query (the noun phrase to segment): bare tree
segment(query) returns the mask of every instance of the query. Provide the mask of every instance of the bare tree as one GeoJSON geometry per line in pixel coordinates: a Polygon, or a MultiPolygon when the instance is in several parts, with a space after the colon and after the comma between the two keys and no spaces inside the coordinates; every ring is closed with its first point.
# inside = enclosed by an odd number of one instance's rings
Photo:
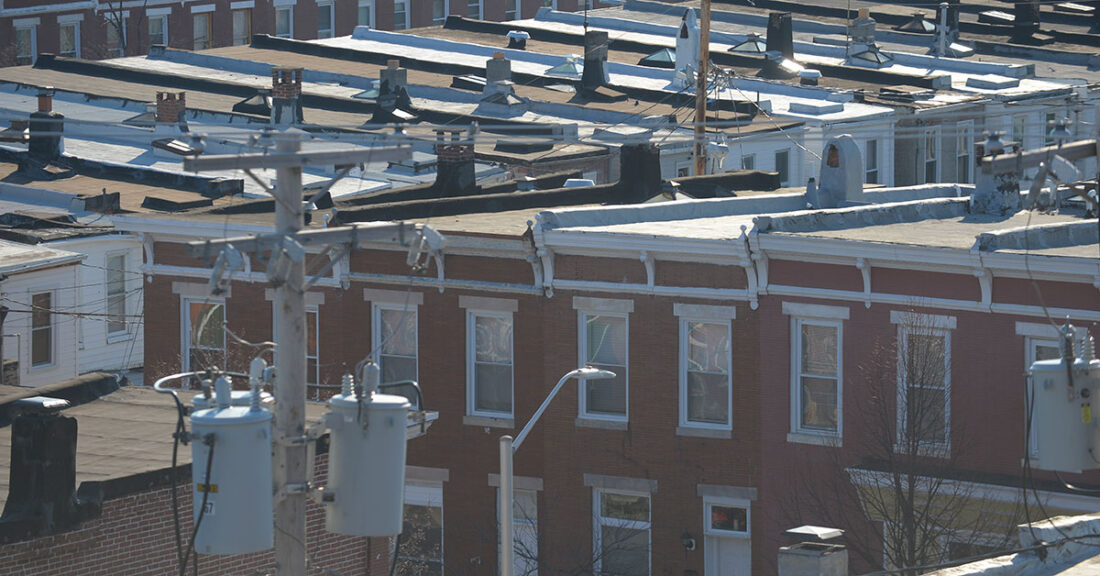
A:
{"type": "Polygon", "coordinates": [[[106,0],[99,5],[102,16],[107,28],[107,38],[117,40],[117,46],[112,45],[110,41],[106,42],[102,48],[102,56],[107,58],[130,55],[141,51],[141,47],[145,45],[147,29],[145,13],[148,0],[143,0],[137,15],[132,22],[123,0],[106,0]],[[133,37],[127,32],[134,31],[133,37]],[[136,51],[129,48],[137,47],[136,51]]]}
{"type": "Polygon", "coordinates": [[[855,390],[845,420],[847,432],[843,447],[836,445],[827,451],[827,470],[803,471],[799,497],[787,515],[798,522],[821,521],[857,534],[848,541],[850,550],[869,566],[896,569],[914,568],[905,574],[918,574],[916,567],[987,551],[1008,548],[1023,512],[1019,503],[1000,504],[998,509],[990,509],[991,496],[964,466],[965,456],[969,454],[968,435],[962,419],[951,419],[950,332],[933,317],[908,312],[900,320],[895,340],[876,345],[857,369],[857,377],[849,380],[855,390]]]}

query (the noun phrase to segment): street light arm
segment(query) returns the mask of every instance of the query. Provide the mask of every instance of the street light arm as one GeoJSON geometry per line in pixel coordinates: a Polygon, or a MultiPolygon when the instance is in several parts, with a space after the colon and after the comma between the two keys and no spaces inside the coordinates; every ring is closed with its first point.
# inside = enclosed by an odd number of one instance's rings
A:
{"type": "Polygon", "coordinates": [[[613,372],[602,370],[590,366],[586,366],[569,372],[562,377],[541,404],[532,417],[516,437],[512,445],[512,452],[518,450],[530,431],[556,395],[567,381],[573,378],[607,379],[616,377],[613,372]]]}

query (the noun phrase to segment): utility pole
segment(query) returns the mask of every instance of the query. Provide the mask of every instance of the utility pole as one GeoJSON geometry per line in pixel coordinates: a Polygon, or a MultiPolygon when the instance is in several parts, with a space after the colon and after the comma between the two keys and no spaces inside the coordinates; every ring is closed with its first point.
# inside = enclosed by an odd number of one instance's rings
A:
{"type": "Polygon", "coordinates": [[[696,74],[696,96],[694,138],[694,175],[698,176],[706,174],[706,152],[707,146],[705,126],[706,126],[707,82],[709,67],[710,4],[710,0],[702,0],[700,15],[700,28],[699,61],[696,74]]]}
{"type": "Polygon", "coordinates": [[[392,148],[366,148],[302,153],[298,136],[284,134],[276,136],[275,154],[218,155],[189,158],[183,163],[186,170],[211,170],[276,168],[278,181],[274,189],[276,230],[274,234],[189,243],[190,256],[208,259],[230,244],[240,252],[270,253],[269,267],[278,257],[290,260],[285,276],[271,279],[275,285],[276,353],[274,460],[275,569],[278,576],[306,576],[306,499],[310,489],[308,481],[313,463],[308,458],[308,437],[305,419],[306,387],[306,351],[305,294],[307,288],[302,249],[287,251],[288,246],[304,247],[367,242],[390,242],[410,245],[418,253],[425,246],[437,252],[443,240],[428,227],[401,223],[389,223],[303,231],[305,210],[302,187],[302,169],[308,165],[331,166],[408,159],[411,149],[407,146],[392,148]]]}

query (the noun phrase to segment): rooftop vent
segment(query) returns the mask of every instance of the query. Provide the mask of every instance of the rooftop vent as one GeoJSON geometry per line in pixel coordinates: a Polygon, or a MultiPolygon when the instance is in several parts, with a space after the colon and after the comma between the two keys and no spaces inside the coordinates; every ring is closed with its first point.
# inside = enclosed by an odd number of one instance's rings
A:
{"type": "Polygon", "coordinates": [[[486,79],[475,75],[465,75],[461,76],[456,76],[452,78],[451,87],[459,89],[480,92],[484,90],[487,83],[486,79]]]}
{"type": "Polygon", "coordinates": [[[1000,90],[1018,87],[1020,83],[1020,79],[991,75],[975,76],[967,78],[965,83],[967,87],[988,90],[1000,90]]]}
{"type": "Polygon", "coordinates": [[[767,45],[765,40],[755,33],[749,33],[746,39],[732,47],[727,51],[737,53],[748,53],[761,54],[767,51],[767,45]]]}
{"type": "Polygon", "coordinates": [[[530,39],[530,34],[525,31],[512,30],[508,32],[507,36],[509,40],[507,48],[521,50],[525,50],[527,41],[530,39]]]}
{"type": "Polygon", "coordinates": [[[936,29],[936,25],[926,19],[924,13],[913,13],[913,18],[904,24],[894,28],[895,30],[900,31],[921,34],[933,34],[936,29]]]}
{"type": "Polygon", "coordinates": [[[836,102],[830,102],[822,100],[817,101],[795,102],[791,102],[789,108],[790,113],[798,114],[819,115],[843,112],[845,104],[836,102]]]}
{"type": "Polygon", "coordinates": [[[580,79],[582,75],[584,67],[583,63],[578,55],[573,54],[566,57],[565,62],[556,66],[552,67],[545,72],[549,76],[573,79],[580,79]]]}
{"type": "Polygon", "coordinates": [[[853,44],[849,50],[851,59],[869,63],[878,66],[888,64],[893,61],[893,57],[881,51],[873,42],[869,44],[853,44]]]}
{"type": "Polygon", "coordinates": [[[883,100],[908,103],[924,100],[934,97],[936,93],[932,90],[922,89],[909,89],[894,87],[881,87],[878,94],[879,98],[883,100]]]}

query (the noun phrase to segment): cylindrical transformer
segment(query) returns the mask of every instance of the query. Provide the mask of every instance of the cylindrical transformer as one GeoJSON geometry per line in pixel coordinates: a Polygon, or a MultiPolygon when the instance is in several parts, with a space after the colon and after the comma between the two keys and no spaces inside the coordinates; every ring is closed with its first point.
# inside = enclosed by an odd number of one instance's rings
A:
{"type": "MultiPolygon", "coordinates": [[[[245,390],[235,390],[231,392],[231,406],[241,406],[246,407],[250,406],[253,392],[245,390]]],[[[197,394],[192,399],[192,411],[195,412],[217,406],[216,398],[207,399],[201,394],[197,394]]],[[[261,392],[261,404],[267,407],[273,404],[274,400],[273,396],[267,392],[261,392]]]]}
{"type": "Polygon", "coordinates": [[[266,550],[273,547],[273,492],[271,435],[272,413],[262,408],[231,406],[227,387],[219,387],[216,407],[196,411],[190,418],[192,428],[193,516],[199,527],[195,540],[195,552],[205,554],[240,554],[266,550]]]}
{"type": "Polygon", "coordinates": [[[335,395],[329,402],[331,412],[325,417],[330,433],[328,487],[324,490],[334,496],[326,507],[326,530],[336,533],[359,536],[396,536],[402,529],[403,495],[405,472],[408,409],[410,405],[407,399],[401,396],[374,394],[359,400],[355,395],[335,395]]]}

